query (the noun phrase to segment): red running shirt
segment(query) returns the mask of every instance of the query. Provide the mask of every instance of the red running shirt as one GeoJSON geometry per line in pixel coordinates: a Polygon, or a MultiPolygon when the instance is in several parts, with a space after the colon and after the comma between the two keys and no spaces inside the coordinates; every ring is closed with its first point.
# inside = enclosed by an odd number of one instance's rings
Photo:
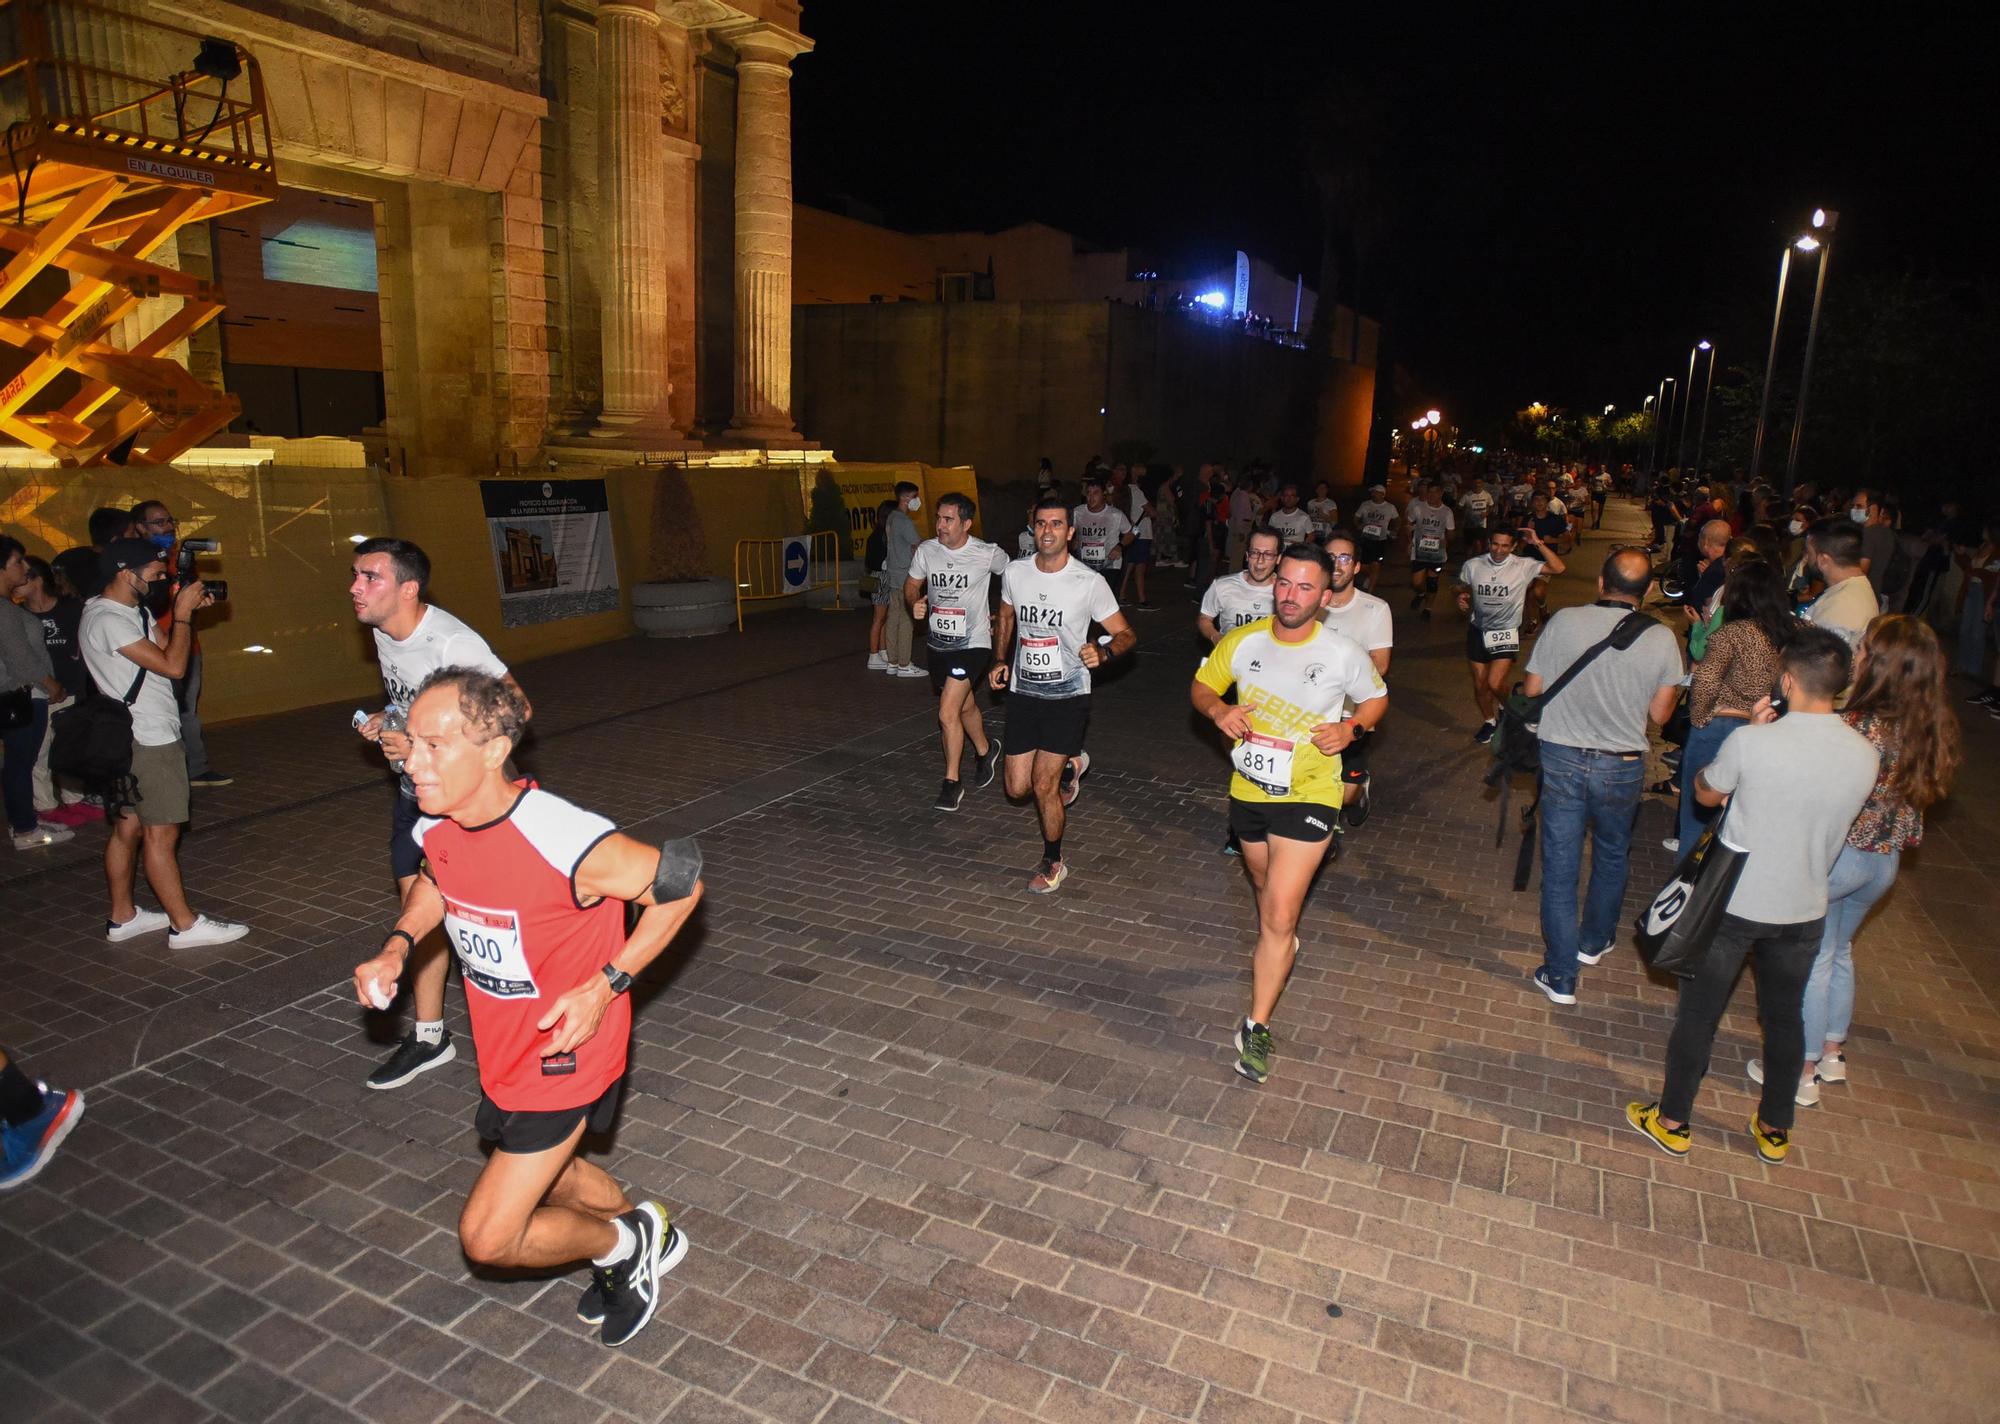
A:
{"type": "Polygon", "coordinates": [[[505,817],[471,828],[448,819],[425,817],[412,830],[445,904],[445,931],[463,972],[482,1089],[504,1111],[551,1111],[590,1104],[625,1073],[631,1024],[630,998],[615,995],[595,1035],[575,1051],[573,1068],[551,1073],[561,1062],[542,1058],[553,1033],[536,1027],[555,999],[594,978],[625,944],[624,902],[607,899],[583,907],[576,897],[574,878],[579,863],[615,828],[609,820],[531,786],[524,789],[505,817]]]}

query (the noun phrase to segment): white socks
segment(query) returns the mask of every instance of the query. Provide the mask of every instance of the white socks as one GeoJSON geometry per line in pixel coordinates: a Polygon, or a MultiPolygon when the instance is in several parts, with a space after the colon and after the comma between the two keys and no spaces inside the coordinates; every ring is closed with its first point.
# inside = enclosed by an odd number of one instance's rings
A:
{"type": "Polygon", "coordinates": [[[429,1022],[419,1021],[413,1025],[415,1041],[428,1046],[437,1046],[442,1043],[444,1032],[443,1020],[429,1022]]]}
{"type": "Polygon", "coordinates": [[[594,1260],[593,1264],[600,1267],[607,1267],[617,1264],[632,1255],[637,1249],[637,1237],[629,1226],[621,1220],[614,1219],[609,1223],[618,1234],[618,1241],[610,1253],[594,1260]]]}

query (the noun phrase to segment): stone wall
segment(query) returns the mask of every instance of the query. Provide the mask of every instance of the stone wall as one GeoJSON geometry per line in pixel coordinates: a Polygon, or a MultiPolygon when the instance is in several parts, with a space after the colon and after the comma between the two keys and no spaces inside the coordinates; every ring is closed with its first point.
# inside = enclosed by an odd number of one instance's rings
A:
{"type": "Polygon", "coordinates": [[[1215,457],[1235,463],[1309,446],[1305,435],[1287,428],[1319,406],[1339,427],[1320,441],[1323,477],[1345,486],[1359,482],[1367,432],[1369,372],[1336,362],[1332,401],[1300,389],[1312,369],[1306,354],[1156,311],[1106,303],[973,302],[809,306],[794,308],[795,406],[802,432],[851,460],[915,458],[939,465],[973,465],[988,482],[1027,479],[1046,455],[1063,478],[1072,478],[1087,457],[1136,441],[1153,447],[1152,459],[1190,466],[1215,457]]]}

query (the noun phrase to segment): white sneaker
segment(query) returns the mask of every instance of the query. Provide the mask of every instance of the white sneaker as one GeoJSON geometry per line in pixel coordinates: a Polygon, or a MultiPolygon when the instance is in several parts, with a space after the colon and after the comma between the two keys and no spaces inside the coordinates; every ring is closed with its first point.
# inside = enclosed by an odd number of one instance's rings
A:
{"type": "Polygon", "coordinates": [[[1846,1083],[1848,1076],[1843,1053],[1829,1057],[1823,1057],[1818,1061],[1817,1075],[1820,1080],[1827,1083],[1846,1083]]]}
{"type": "Polygon", "coordinates": [[[928,672],[911,664],[905,664],[889,669],[892,675],[903,678],[922,678],[928,676],[928,672]]]}
{"type": "MultiPolygon", "coordinates": [[[[1820,1089],[1817,1079],[1802,1079],[1798,1085],[1795,1095],[1795,1104],[1803,1106],[1817,1105],[1820,1100],[1820,1089]]],[[[1753,1059],[1747,1064],[1746,1073],[1752,1082],[1761,1086],[1765,1080],[1761,1060],[1753,1059]]]]}
{"type": "Polygon", "coordinates": [[[198,914],[195,922],[184,931],[172,931],[169,935],[169,948],[179,949],[225,944],[244,937],[248,932],[248,925],[221,920],[198,914]]]}
{"type": "Polygon", "coordinates": [[[74,839],[74,832],[67,827],[46,823],[39,823],[33,830],[13,834],[12,840],[15,850],[29,850],[43,848],[63,843],[74,839]]]}
{"type": "Polygon", "coordinates": [[[171,929],[170,917],[160,911],[137,908],[133,918],[122,924],[107,920],[105,938],[112,942],[120,942],[147,934],[171,929]]]}
{"type": "Polygon", "coordinates": [[[870,654],[865,665],[868,670],[882,670],[890,666],[885,652],[878,651],[870,654]]]}

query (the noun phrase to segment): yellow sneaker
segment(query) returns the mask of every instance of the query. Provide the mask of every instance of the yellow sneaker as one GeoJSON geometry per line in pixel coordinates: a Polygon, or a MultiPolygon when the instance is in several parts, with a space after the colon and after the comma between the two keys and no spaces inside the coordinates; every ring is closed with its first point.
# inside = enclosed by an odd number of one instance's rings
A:
{"type": "Polygon", "coordinates": [[[1758,1155],[1767,1163],[1780,1164],[1785,1160],[1789,1149],[1789,1133],[1785,1130],[1769,1128],[1761,1122],[1760,1116],[1754,1114],[1748,1126],[1758,1155]]]}
{"type": "Polygon", "coordinates": [[[1660,1124],[1658,1103],[1643,1104],[1635,1102],[1628,1104],[1624,1114],[1629,1124],[1668,1154],[1677,1157],[1685,1157],[1690,1149],[1690,1130],[1684,1125],[1678,1129],[1669,1129],[1660,1124]]]}

